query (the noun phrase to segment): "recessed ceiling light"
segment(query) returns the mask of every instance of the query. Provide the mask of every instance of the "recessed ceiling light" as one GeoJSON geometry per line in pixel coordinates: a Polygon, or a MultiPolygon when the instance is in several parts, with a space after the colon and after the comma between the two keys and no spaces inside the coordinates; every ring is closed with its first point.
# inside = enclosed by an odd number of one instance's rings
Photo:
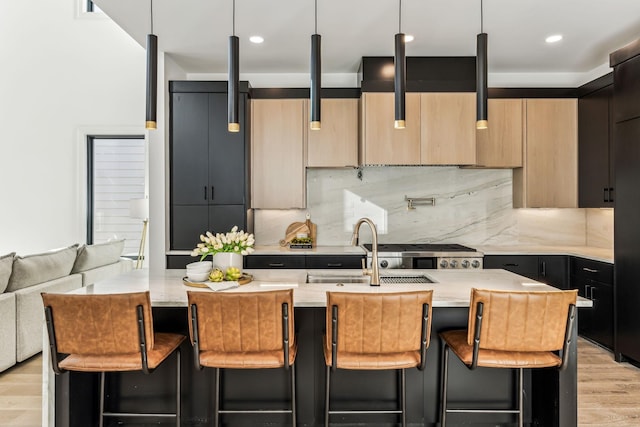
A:
{"type": "Polygon", "coordinates": [[[546,43],[555,43],[561,41],[563,38],[564,37],[560,34],[554,34],[556,35],[551,35],[549,36],[545,39],[546,43]]]}
{"type": "Polygon", "coordinates": [[[414,36],[409,34],[405,34],[404,41],[406,42],[410,42],[414,40],[414,36]]]}
{"type": "Polygon", "coordinates": [[[249,39],[251,43],[259,44],[264,42],[264,38],[260,36],[251,36],[249,39]]]}

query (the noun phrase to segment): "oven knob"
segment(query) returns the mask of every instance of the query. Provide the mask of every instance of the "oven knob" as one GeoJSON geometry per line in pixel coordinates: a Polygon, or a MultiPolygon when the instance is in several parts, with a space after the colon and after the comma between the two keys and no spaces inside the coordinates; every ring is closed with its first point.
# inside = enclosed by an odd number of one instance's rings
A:
{"type": "Polygon", "coordinates": [[[450,264],[450,267],[456,269],[454,268],[458,268],[458,261],[456,260],[452,260],[450,264]]]}
{"type": "Polygon", "coordinates": [[[480,267],[480,263],[479,260],[475,260],[471,262],[473,263],[471,264],[473,268],[478,268],[480,267]]]}
{"type": "Polygon", "coordinates": [[[444,259],[440,261],[440,267],[444,269],[448,268],[448,261],[444,259]]]}
{"type": "Polygon", "coordinates": [[[461,264],[463,268],[469,268],[470,264],[469,260],[466,260],[466,259],[462,261],[461,264]]]}
{"type": "Polygon", "coordinates": [[[387,268],[389,264],[387,260],[382,260],[380,263],[380,267],[385,268],[387,268]]]}

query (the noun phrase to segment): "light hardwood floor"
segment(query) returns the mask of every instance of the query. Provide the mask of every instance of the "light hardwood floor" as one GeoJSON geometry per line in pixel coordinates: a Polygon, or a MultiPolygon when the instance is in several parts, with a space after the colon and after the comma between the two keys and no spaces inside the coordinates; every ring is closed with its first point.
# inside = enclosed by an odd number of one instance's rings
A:
{"type": "MultiPolygon", "coordinates": [[[[612,354],[583,339],[579,339],[578,346],[578,426],[595,426],[636,427],[640,425],[640,369],[626,363],[617,363],[613,361],[612,354]]],[[[41,375],[42,359],[39,355],[34,357],[0,374],[0,425],[4,427],[37,427],[41,425],[41,375]]]]}

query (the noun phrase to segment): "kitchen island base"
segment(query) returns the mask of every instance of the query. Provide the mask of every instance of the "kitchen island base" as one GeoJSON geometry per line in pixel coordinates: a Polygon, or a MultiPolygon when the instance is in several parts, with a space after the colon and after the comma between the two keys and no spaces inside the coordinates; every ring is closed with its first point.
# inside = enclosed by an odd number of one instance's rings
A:
{"type": "MultiPolygon", "coordinates": [[[[299,348],[295,366],[299,426],[323,426],[325,371],[322,342],[325,325],[325,307],[296,307],[294,314],[299,348]]],[[[577,427],[577,370],[576,338],[574,333],[568,364],[564,370],[542,369],[525,373],[525,425],[552,427],[577,427]]],[[[468,320],[468,307],[434,307],[430,345],[425,370],[407,369],[407,426],[439,426],[441,344],[437,334],[441,330],[466,328],[468,320]]],[[[171,358],[150,375],[136,372],[108,375],[107,392],[110,409],[121,411],[171,411],[175,404],[173,398],[175,358],[171,358]]],[[[450,358],[449,401],[452,408],[454,404],[479,406],[490,409],[515,406],[516,372],[508,370],[478,368],[471,372],[460,361],[450,358]]],[[[222,408],[233,409],[261,406],[265,409],[283,408],[289,399],[288,375],[283,369],[271,370],[224,370],[222,376],[223,396],[222,408]]],[[[394,371],[352,371],[338,370],[332,376],[331,409],[391,409],[396,407],[397,377],[394,371]]],[[[99,403],[98,374],[73,373],[55,376],[55,425],[84,427],[97,424],[99,403]]],[[[194,366],[191,345],[187,342],[182,344],[182,426],[212,426],[214,369],[197,370],[194,366]]],[[[188,334],[187,307],[153,307],[154,327],[158,331],[188,334]]],[[[220,420],[222,426],[290,426],[289,414],[223,414],[220,420]]],[[[447,424],[452,427],[460,425],[511,426],[517,423],[516,416],[507,414],[450,414],[447,424]]],[[[394,426],[400,424],[399,416],[391,414],[379,415],[332,415],[331,426],[394,426]]],[[[141,418],[114,418],[107,425],[164,425],[141,418]]],[[[165,425],[173,425],[168,419],[165,425]]]]}

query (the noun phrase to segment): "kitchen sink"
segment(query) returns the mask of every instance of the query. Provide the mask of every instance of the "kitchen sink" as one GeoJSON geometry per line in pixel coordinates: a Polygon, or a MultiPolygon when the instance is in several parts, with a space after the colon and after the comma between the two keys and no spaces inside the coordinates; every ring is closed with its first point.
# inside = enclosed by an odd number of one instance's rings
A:
{"type": "MultiPolygon", "coordinates": [[[[355,283],[370,284],[370,277],[361,275],[345,275],[329,274],[325,275],[319,274],[307,274],[306,283],[355,283]]],[[[435,282],[425,275],[381,275],[380,280],[381,284],[408,284],[431,283],[435,282]]]]}

